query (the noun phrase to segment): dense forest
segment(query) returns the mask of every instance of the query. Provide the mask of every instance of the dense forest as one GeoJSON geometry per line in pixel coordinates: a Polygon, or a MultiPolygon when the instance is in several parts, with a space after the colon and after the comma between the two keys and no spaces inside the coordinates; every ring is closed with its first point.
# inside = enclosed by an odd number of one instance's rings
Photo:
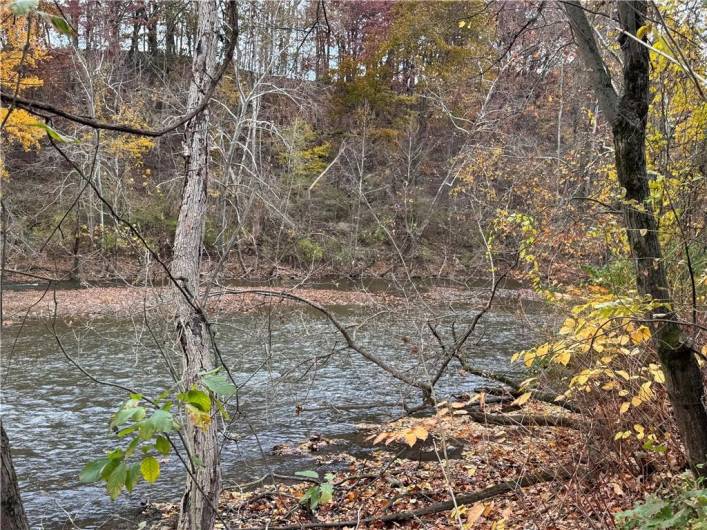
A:
{"type": "Polygon", "coordinates": [[[11,0],[0,5],[0,251],[2,528],[177,528],[184,530],[255,528],[704,528],[707,523],[707,412],[704,394],[707,326],[707,22],[702,1],[314,0],[11,0]]]}

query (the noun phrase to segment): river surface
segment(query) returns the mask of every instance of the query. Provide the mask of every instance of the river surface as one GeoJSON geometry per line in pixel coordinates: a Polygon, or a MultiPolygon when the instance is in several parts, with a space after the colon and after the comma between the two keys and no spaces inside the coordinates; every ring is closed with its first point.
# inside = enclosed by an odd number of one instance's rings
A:
{"type": "MultiPolygon", "coordinates": [[[[239,399],[241,413],[229,428],[230,437],[221,454],[225,482],[244,483],[271,471],[286,473],[312,468],[311,456],[275,456],[271,449],[282,444],[296,444],[316,435],[347,440],[347,451],[357,449],[356,423],[380,421],[399,414],[402,399],[411,405],[419,403],[419,396],[355,353],[344,349],[339,335],[320,315],[288,308],[270,315],[264,311],[219,319],[215,324],[220,349],[241,388],[239,399]]],[[[48,320],[27,322],[13,349],[11,344],[20,327],[15,324],[6,330],[3,343],[3,416],[10,439],[25,506],[33,528],[135,528],[136,515],[143,503],[158,500],[177,501],[185,476],[173,455],[162,467],[162,475],[155,485],[140,484],[134,491],[112,503],[101,486],[80,484],[77,477],[84,464],[118,445],[108,429],[109,418],[126,396],[120,391],[93,383],[74,367],[60,351],[48,320]]],[[[59,322],[55,329],[68,353],[95,377],[133,388],[153,397],[171,385],[169,374],[149,331],[140,320],[106,320],[59,322]]],[[[424,325],[424,318],[399,313],[341,306],[330,308],[343,322],[364,324],[356,331],[358,340],[391,364],[423,378],[436,344],[424,325]],[[423,348],[410,348],[415,342],[423,348]]],[[[519,317],[515,304],[501,304],[485,315],[469,343],[477,367],[509,373],[519,368],[508,365],[511,353],[532,345],[536,327],[546,318],[542,308],[524,308],[528,320],[519,317]]],[[[442,396],[470,391],[489,382],[458,372],[458,366],[451,366],[436,390],[442,396]]],[[[456,315],[458,329],[475,314],[471,307],[465,315],[456,315]]],[[[157,335],[167,337],[168,330],[150,329],[157,335]]],[[[169,350],[168,339],[161,346],[169,350]]]]}

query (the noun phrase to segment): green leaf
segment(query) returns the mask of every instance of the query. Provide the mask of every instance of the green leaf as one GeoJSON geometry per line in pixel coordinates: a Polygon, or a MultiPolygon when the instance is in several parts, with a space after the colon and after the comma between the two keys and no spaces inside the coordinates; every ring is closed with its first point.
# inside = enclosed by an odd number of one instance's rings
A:
{"type": "Polygon", "coordinates": [[[218,373],[202,376],[202,382],[213,393],[225,398],[233,396],[237,391],[236,387],[228,380],[224,374],[218,373]]]}
{"type": "Polygon", "coordinates": [[[173,417],[171,413],[163,409],[157,409],[152,415],[148,421],[154,426],[155,432],[171,432],[173,429],[173,417]]]}
{"type": "Polygon", "coordinates": [[[106,487],[111,499],[114,500],[119,496],[123,486],[125,485],[127,476],[128,468],[123,462],[120,462],[118,466],[114,469],[108,477],[106,487]]]}
{"type": "Polygon", "coordinates": [[[120,430],[116,435],[121,438],[126,436],[137,430],[137,426],[133,425],[130,426],[120,430]]]}
{"type": "Polygon", "coordinates": [[[295,472],[295,475],[300,476],[306,477],[314,479],[319,479],[319,475],[316,471],[310,470],[306,470],[304,471],[299,471],[295,472]]]}
{"type": "Polygon", "coordinates": [[[320,504],[326,504],[332,501],[333,494],[333,484],[330,482],[326,482],[320,486],[320,504]]]}
{"type": "Polygon", "coordinates": [[[64,136],[47,124],[42,122],[38,122],[29,125],[35,127],[43,129],[47,132],[48,136],[58,142],[62,143],[66,143],[73,140],[69,137],[64,136]]]}
{"type": "Polygon", "coordinates": [[[320,488],[317,486],[313,486],[307,490],[303,496],[299,501],[304,504],[308,504],[313,512],[318,507],[320,500],[320,488]]]}
{"type": "Polygon", "coordinates": [[[107,456],[109,460],[114,461],[118,461],[123,459],[124,455],[123,449],[117,448],[110,452],[109,452],[107,456]]]}
{"type": "Polygon", "coordinates": [[[190,405],[203,412],[210,412],[211,408],[211,401],[208,395],[202,391],[193,389],[186,392],[180,393],[178,396],[181,401],[190,405]]]}
{"type": "Polygon", "coordinates": [[[110,424],[111,429],[115,427],[119,426],[134,418],[136,419],[140,419],[144,417],[145,411],[144,407],[126,408],[124,407],[115,414],[110,424]]]}
{"type": "Polygon", "coordinates": [[[38,0],[16,0],[11,2],[9,6],[12,13],[16,16],[24,16],[28,14],[28,13],[37,9],[39,2],[38,0]]]}
{"type": "Polygon", "coordinates": [[[162,436],[157,436],[155,444],[155,448],[160,454],[165,455],[169,455],[171,448],[171,446],[169,442],[166,437],[162,436]]]}
{"type": "Polygon", "coordinates": [[[37,11],[37,13],[48,22],[60,33],[65,35],[72,36],[74,32],[71,26],[63,17],[42,11],[37,11]]]}
{"type": "Polygon", "coordinates": [[[126,455],[129,456],[133,454],[140,441],[140,438],[136,437],[130,442],[126,449],[126,455]]]}
{"type": "Polygon", "coordinates": [[[90,483],[95,482],[101,479],[101,473],[104,467],[109,463],[109,459],[105,458],[103,458],[87,463],[82,470],[79,476],[80,482],[85,483],[90,483]]]}
{"type": "Polygon", "coordinates": [[[134,463],[129,466],[126,477],[125,481],[125,485],[128,492],[132,491],[139,480],[141,476],[140,471],[140,464],[134,463]]]}
{"type": "MultiPolygon", "coordinates": [[[[140,427],[139,437],[144,440],[148,440],[152,438],[155,432],[154,426],[152,424],[149,419],[141,422],[140,427]]],[[[143,450],[145,449],[143,446],[143,450]]]]}
{"type": "Polygon", "coordinates": [[[74,33],[74,31],[66,20],[60,16],[53,15],[50,17],[50,21],[53,27],[60,33],[71,37],[74,33]]]}
{"type": "Polygon", "coordinates": [[[173,417],[171,413],[163,409],[157,409],[150,417],[142,422],[140,426],[140,437],[145,440],[152,438],[155,433],[169,432],[173,431],[173,417]]]}
{"type": "Polygon", "coordinates": [[[158,478],[160,474],[160,467],[159,463],[155,458],[151,456],[146,456],[142,461],[140,465],[140,470],[145,480],[150,483],[154,483],[158,478]]]}

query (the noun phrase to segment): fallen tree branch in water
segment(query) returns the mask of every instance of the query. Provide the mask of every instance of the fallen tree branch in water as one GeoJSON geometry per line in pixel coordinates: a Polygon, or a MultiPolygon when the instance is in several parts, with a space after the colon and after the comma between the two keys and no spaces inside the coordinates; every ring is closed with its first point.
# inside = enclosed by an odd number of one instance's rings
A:
{"type": "Polygon", "coordinates": [[[218,296],[223,294],[240,295],[253,294],[268,297],[285,299],[299,302],[322,313],[340,333],[346,342],[347,346],[397,379],[409,385],[419,389],[427,396],[431,394],[432,390],[432,386],[428,383],[416,380],[392,366],[376,355],[356,342],[354,338],[347,328],[328,310],[323,306],[305,298],[287,292],[256,289],[235,290],[227,289],[214,294],[213,292],[212,296],[218,296]]]}
{"type": "Polygon", "coordinates": [[[456,495],[454,500],[437,502],[420,509],[343,521],[306,523],[280,526],[241,527],[236,530],[293,530],[322,528],[359,527],[359,525],[380,522],[386,523],[407,521],[418,517],[451,510],[459,506],[471,504],[520,489],[555,480],[566,480],[572,477],[574,473],[568,466],[559,466],[553,470],[536,472],[503,482],[476,492],[456,495]]]}
{"type": "MultiPolygon", "coordinates": [[[[461,355],[457,355],[456,357],[460,363],[463,370],[471,374],[487,379],[499,382],[511,388],[513,392],[519,394],[523,393],[519,384],[510,377],[503,374],[473,368],[461,355]]],[[[556,395],[540,391],[532,390],[532,398],[557,406],[558,406],[575,413],[582,413],[581,409],[570,403],[555,400],[556,395]]]]}
{"type": "Polygon", "coordinates": [[[547,415],[525,414],[510,415],[500,414],[489,414],[474,411],[466,413],[471,419],[479,423],[484,423],[496,425],[525,426],[560,427],[581,430],[589,427],[584,422],[564,416],[553,416],[547,415]]]}

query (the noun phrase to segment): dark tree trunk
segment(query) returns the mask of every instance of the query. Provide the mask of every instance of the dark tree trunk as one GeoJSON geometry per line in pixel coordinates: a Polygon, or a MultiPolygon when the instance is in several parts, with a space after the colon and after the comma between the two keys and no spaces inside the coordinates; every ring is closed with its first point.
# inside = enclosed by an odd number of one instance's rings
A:
{"type": "Polygon", "coordinates": [[[158,32],[157,30],[160,5],[155,5],[147,20],[147,30],[148,52],[151,58],[156,59],[158,52],[158,32]]]}
{"type": "Polygon", "coordinates": [[[136,58],[139,50],[139,41],[140,31],[142,24],[146,19],[146,13],[144,7],[140,7],[135,10],[133,18],[132,26],[131,45],[129,51],[129,56],[134,59],[136,58]]]}
{"type": "Polygon", "coordinates": [[[170,5],[167,9],[165,36],[165,53],[167,57],[174,57],[176,54],[176,37],[177,17],[175,13],[175,9],[173,5],[170,5]]]}
{"type": "Polygon", "coordinates": [[[12,460],[9,440],[5,431],[2,420],[0,419],[0,495],[1,499],[0,518],[0,527],[3,530],[29,530],[29,527],[20,494],[17,479],[12,460]]]}
{"type": "MultiPolygon", "coordinates": [[[[648,200],[650,196],[645,155],[645,139],[649,102],[649,53],[647,48],[629,37],[623,35],[622,46],[624,61],[624,93],[619,101],[617,116],[612,128],[614,137],[616,166],[619,182],[626,190],[625,220],[628,237],[636,265],[638,293],[650,295],[653,300],[662,303],[653,313],[666,316],[654,319],[652,327],[655,346],[664,369],[668,391],[690,465],[701,474],[707,476],[707,470],[696,467],[707,460],[707,414],[703,402],[704,389],[701,370],[692,349],[685,339],[672,309],[672,301],[658,234],[658,225],[648,200]]],[[[647,2],[621,2],[618,7],[622,28],[633,35],[645,22],[647,2]]]]}
{"type": "Polygon", "coordinates": [[[79,257],[81,235],[80,216],[80,211],[78,203],[76,209],[76,219],[74,235],[74,241],[72,251],[72,260],[71,279],[76,280],[80,280],[80,255],[79,257]]]}
{"type": "MultiPolygon", "coordinates": [[[[703,465],[707,460],[707,412],[703,403],[704,387],[702,374],[693,350],[676,321],[669,284],[658,234],[658,225],[650,202],[649,179],[646,167],[645,146],[646,127],[649,105],[649,81],[650,65],[648,48],[633,38],[623,34],[620,39],[623,53],[623,95],[619,98],[612,87],[608,72],[602,60],[587,19],[578,3],[569,1],[565,6],[578,46],[589,71],[590,79],[604,112],[612,126],[615,150],[615,163],[619,182],[626,191],[624,206],[625,226],[635,265],[637,290],[640,294],[648,295],[659,305],[650,316],[654,344],[665,374],[668,393],[690,466],[698,475],[707,476],[707,469],[703,465]]],[[[621,2],[617,4],[622,30],[635,36],[638,29],[645,24],[648,3],[643,0],[621,2]]]]}

